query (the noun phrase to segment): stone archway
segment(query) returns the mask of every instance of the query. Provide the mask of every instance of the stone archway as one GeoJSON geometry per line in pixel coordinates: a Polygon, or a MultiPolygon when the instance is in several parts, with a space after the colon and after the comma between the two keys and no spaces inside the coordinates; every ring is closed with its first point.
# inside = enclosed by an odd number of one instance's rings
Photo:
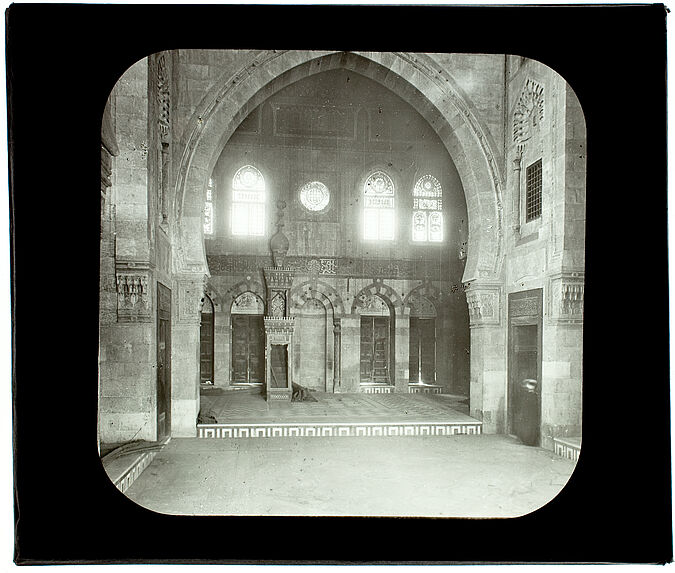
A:
{"type": "MultiPolygon", "coordinates": [[[[483,411],[495,412],[502,407],[487,403],[483,390],[486,381],[496,380],[494,373],[487,374],[491,367],[488,354],[484,350],[487,340],[494,338],[492,331],[499,328],[503,250],[502,190],[505,174],[500,172],[501,155],[486,124],[478,117],[473,104],[464,94],[452,76],[429,55],[412,53],[289,51],[269,50],[249,53],[242,57],[238,71],[224,75],[204,96],[186,125],[178,149],[179,154],[173,198],[172,267],[178,287],[179,319],[184,305],[188,307],[196,287],[208,273],[202,227],[202,212],[209,176],[226,143],[239,125],[254,108],[274,93],[296,81],[324,71],[340,68],[350,70],[376,81],[411,104],[426,120],[441,140],[455,165],[464,189],[468,218],[468,236],[465,267],[462,279],[470,305],[479,300],[486,310],[476,319],[472,316],[471,343],[471,413],[483,420],[483,411]]],[[[177,328],[176,340],[183,340],[186,347],[194,336],[194,321],[186,320],[177,328]]],[[[395,370],[403,372],[405,362],[397,357],[395,370]]],[[[342,325],[349,329],[352,321],[346,314],[342,325]]],[[[483,430],[490,431],[495,426],[490,419],[483,430]]],[[[343,364],[344,377],[350,376],[348,364],[343,364]]],[[[398,324],[403,325],[407,318],[402,311],[398,324]]],[[[186,385],[184,394],[189,395],[195,391],[186,385]]],[[[354,351],[345,345],[345,356],[354,351]]],[[[185,369],[190,368],[190,360],[186,360],[185,369]]]]}
{"type": "Polygon", "coordinates": [[[174,272],[181,273],[208,273],[201,228],[201,214],[208,178],[222,150],[234,131],[252,109],[272,94],[295,81],[331,69],[346,68],[374,80],[408,101],[428,122],[444,144],[456,166],[465,191],[469,222],[467,257],[463,282],[494,278],[499,274],[502,256],[502,177],[498,165],[497,149],[488,130],[474,113],[473,107],[449,74],[434,63],[431,57],[425,54],[368,52],[271,51],[253,52],[236,73],[223,78],[205,95],[188,123],[181,142],[182,154],[178,170],[174,198],[174,272]]]}
{"type": "Polygon", "coordinates": [[[354,297],[350,313],[355,314],[365,307],[366,302],[371,295],[376,295],[383,299],[390,308],[392,315],[403,315],[403,302],[397,292],[391,287],[379,279],[361,289],[354,297]]]}
{"type": "Polygon", "coordinates": [[[317,299],[325,306],[327,311],[329,310],[328,306],[330,305],[330,310],[334,316],[338,317],[344,314],[344,305],[341,297],[337,291],[329,285],[323,282],[315,280],[310,280],[293,287],[290,294],[291,298],[291,304],[297,307],[302,306],[304,302],[310,299],[317,299]]]}

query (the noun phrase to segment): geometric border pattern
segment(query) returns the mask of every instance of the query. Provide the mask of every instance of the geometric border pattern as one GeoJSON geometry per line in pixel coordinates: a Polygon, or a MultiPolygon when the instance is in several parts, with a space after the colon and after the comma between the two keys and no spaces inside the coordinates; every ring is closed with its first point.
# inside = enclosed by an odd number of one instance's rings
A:
{"type": "Polygon", "coordinates": [[[142,472],[150,465],[157,453],[156,450],[152,452],[146,452],[136,459],[128,469],[118,478],[114,481],[114,485],[123,493],[128,489],[142,472]]]}
{"type": "Polygon", "coordinates": [[[364,423],[311,423],[263,424],[198,424],[198,438],[264,438],[287,437],[355,437],[412,436],[433,436],[472,435],[481,434],[482,422],[448,422],[364,423]]]}
{"type": "Polygon", "coordinates": [[[413,394],[442,394],[443,388],[442,386],[434,385],[415,386],[409,385],[408,388],[408,393],[413,394]]]}
{"type": "Polygon", "coordinates": [[[556,454],[569,460],[578,461],[580,453],[580,446],[563,440],[561,439],[553,438],[555,455],[556,454]]]}

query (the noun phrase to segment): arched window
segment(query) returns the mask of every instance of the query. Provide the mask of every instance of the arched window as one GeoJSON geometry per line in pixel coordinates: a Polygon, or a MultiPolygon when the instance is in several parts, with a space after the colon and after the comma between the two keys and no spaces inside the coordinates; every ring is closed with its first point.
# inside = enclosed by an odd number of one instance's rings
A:
{"type": "Polygon", "coordinates": [[[367,178],[364,184],[364,216],[363,220],[364,228],[364,238],[370,240],[393,240],[395,235],[395,191],[393,183],[390,177],[382,171],[376,171],[367,178]]]}
{"type": "Polygon", "coordinates": [[[232,184],[232,196],[231,227],[233,235],[254,236],[263,236],[265,232],[265,181],[259,170],[250,165],[243,166],[235,173],[232,184]]]}
{"type": "Polygon", "coordinates": [[[214,231],[214,218],[213,199],[214,183],[212,178],[209,178],[206,195],[206,198],[204,208],[204,213],[203,230],[205,235],[212,235],[214,231]]]}
{"type": "Polygon", "coordinates": [[[443,242],[443,236],[442,188],[438,180],[430,174],[421,177],[414,186],[413,193],[412,239],[417,242],[443,242]]]}

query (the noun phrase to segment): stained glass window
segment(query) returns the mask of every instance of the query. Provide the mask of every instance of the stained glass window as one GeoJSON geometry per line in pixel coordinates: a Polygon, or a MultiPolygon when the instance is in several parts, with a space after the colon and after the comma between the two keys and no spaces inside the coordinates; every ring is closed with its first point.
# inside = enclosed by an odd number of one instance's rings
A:
{"type": "Polygon", "coordinates": [[[395,196],[394,186],[390,177],[382,171],[376,171],[367,178],[364,184],[364,215],[363,219],[365,239],[380,240],[393,240],[395,235],[395,196]]]}
{"type": "Polygon", "coordinates": [[[238,170],[234,176],[232,186],[232,201],[231,222],[232,234],[248,236],[263,236],[265,232],[265,195],[266,191],[264,178],[258,169],[250,165],[246,165],[238,170]]]}
{"type": "Polygon", "coordinates": [[[213,197],[214,184],[212,178],[209,178],[206,195],[206,198],[204,208],[204,213],[203,228],[204,234],[211,235],[214,231],[214,220],[213,197]]]}
{"type": "Polygon", "coordinates": [[[414,186],[413,193],[412,239],[417,242],[443,242],[442,186],[434,176],[428,174],[421,177],[414,186]]]}
{"type": "Polygon", "coordinates": [[[330,193],[326,185],[318,181],[312,181],[303,186],[300,191],[300,200],[304,207],[311,211],[317,212],[326,209],[330,200],[330,193]]]}

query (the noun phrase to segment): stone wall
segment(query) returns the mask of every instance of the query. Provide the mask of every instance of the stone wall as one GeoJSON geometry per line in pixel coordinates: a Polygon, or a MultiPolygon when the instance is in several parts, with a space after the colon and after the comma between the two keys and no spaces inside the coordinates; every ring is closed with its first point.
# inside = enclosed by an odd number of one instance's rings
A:
{"type": "MultiPolygon", "coordinates": [[[[508,90],[509,106],[507,142],[507,189],[509,196],[507,218],[509,222],[506,245],[504,294],[539,288],[543,289],[544,302],[542,343],[541,424],[542,446],[552,449],[552,437],[581,436],[582,345],[585,214],[586,129],[582,111],[575,95],[563,78],[543,64],[513,56],[509,58],[508,90]],[[527,222],[524,217],[525,185],[525,169],[539,158],[542,162],[542,214],[539,219],[527,222]],[[532,114],[519,120],[517,114],[523,101],[532,114]]],[[[506,387],[505,380],[495,386],[506,387]]]]}
{"type": "MultiPolygon", "coordinates": [[[[392,381],[398,391],[406,392],[409,379],[409,324],[411,292],[438,293],[438,298],[428,295],[436,310],[437,341],[436,382],[448,392],[468,395],[468,317],[462,311],[466,304],[461,288],[456,284],[410,280],[359,278],[334,278],[323,276],[297,274],[291,294],[291,315],[296,316],[296,328],[292,352],[295,362],[296,382],[322,391],[355,392],[359,390],[360,376],[360,301],[370,294],[377,293],[391,308],[390,319],[395,324],[396,334],[392,341],[393,357],[392,381]],[[333,389],[334,367],[334,319],[339,319],[341,326],[341,352],[340,385],[333,389]]],[[[210,277],[207,291],[215,303],[214,382],[216,386],[225,387],[231,385],[231,310],[234,299],[243,292],[252,292],[264,301],[265,295],[262,274],[254,273],[246,276],[235,274],[215,274],[210,277]]]]}
{"type": "MultiPolygon", "coordinates": [[[[413,289],[430,282],[439,293],[437,323],[442,335],[437,369],[448,391],[471,392],[471,414],[483,420],[485,432],[508,432],[508,294],[537,287],[544,291],[542,410],[543,445],[550,447],[550,437],[580,433],[585,202],[585,125],[578,101],[563,79],[544,65],[520,57],[499,55],[181,50],[153,55],[132,66],[117,83],[108,103],[120,153],[112,159],[111,186],[102,203],[100,432],[103,441],[156,437],[156,283],[161,282],[172,289],[172,435],[193,435],[199,400],[199,304],[206,272],[215,308],[215,382],[230,383],[230,309],[233,291],[265,292],[260,269],[270,263],[267,240],[236,242],[227,233],[226,199],[217,196],[216,234],[205,242],[201,235],[204,194],[209,176],[214,176],[220,192],[226,193],[233,167],[249,157],[265,158],[271,198],[287,200],[286,229],[292,245],[287,261],[297,270],[294,310],[303,324],[298,344],[309,347],[310,355],[325,355],[324,385],[329,386],[336,357],[332,355],[333,319],[340,318],[342,336],[341,392],[357,388],[360,313],[353,297],[363,289],[385,285],[397,329],[394,339],[393,380],[403,392],[409,378],[406,299],[413,289]],[[364,173],[376,165],[390,168],[397,183],[397,207],[410,210],[409,188],[421,170],[442,166],[447,242],[443,247],[411,244],[407,217],[402,217],[396,241],[388,246],[361,242],[359,188],[364,173]],[[391,90],[381,117],[364,95],[352,142],[289,138],[278,144],[274,113],[264,101],[301,100],[318,94],[297,92],[304,80],[329,69],[391,90]],[[324,175],[336,191],[335,209],[325,219],[308,217],[294,199],[302,177],[324,175]],[[522,218],[524,169],[541,157],[543,172],[543,207],[540,219],[528,223],[522,218]],[[429,128],[411,143],[396,135],[415,116],[429,128]],[[414,110],[387,120],[388,105],[398,98],[414,110]],[[316,296],[307,308],[307,285],[324,285],[316,296]],[[535,111],[523,121],[523,109],[535,111]]],[[[309,383],[321,383],[317,360],[295,369],[309,383]]]]}

